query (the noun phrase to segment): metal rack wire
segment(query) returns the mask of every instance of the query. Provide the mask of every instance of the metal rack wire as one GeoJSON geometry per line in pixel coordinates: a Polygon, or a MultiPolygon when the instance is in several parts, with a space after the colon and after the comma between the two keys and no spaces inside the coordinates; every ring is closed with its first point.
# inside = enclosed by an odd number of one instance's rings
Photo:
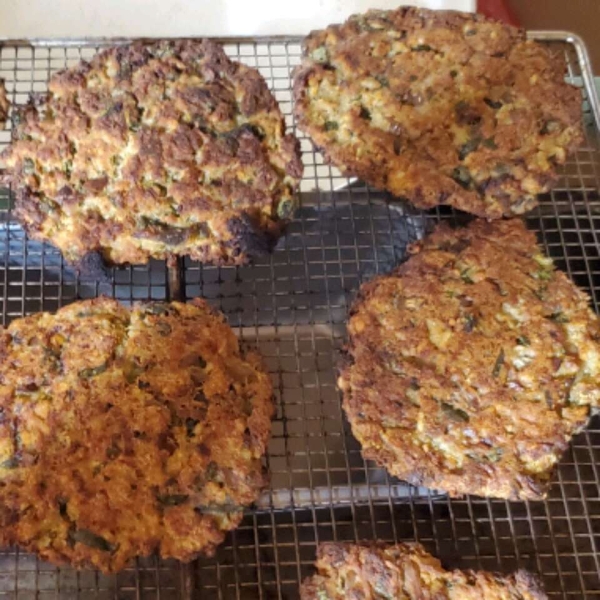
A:
{"type": "MultiPolygon", "coordinates": [[[[266,462],[272,474],[269,488],[213,557],[185,565],[150,557],[113,576],[55,567],[14,549],[0,550],[0,598],[53,599],[297,598],[299,581],[311,573],[317,543],[330,540],[380,539],[394,541],[417,539],[451,567],[512,571],[519,566],[540,573],[550,597],[600,599],[600,419],[577,437],[561,463],[548,499],[541,502],[509,502],[474,498],[449,500],[445,495],[408,486],[363,460],[342,414],[335,384],[337,355],[344,342],[346,312],[360,283],[403,259],[407,244],[419,238],[440,219],[464,219],[449,209],[423,212],[345,178],[325,164],[306,138],[300,136],[306,170],[301,190],[301,209],[273,254],[248,267],[216,268],[185,260],[174,274],[163,263],[110,269],[102,281],[81,279],[52,246],[27,240],[11,214],[8,190],[0,191],[0,297],[3,322],[40,310],[53,310],[76,299],[106,294],[128,303],[136,300],[168,298],[177,289],[188,298],[201,295],[223,311],[244,342],[259,347],[271,372],[277,396],[277,412],[266,462]]],[[[560,184],[527,219],[559,267],[590,293],[596,311],[600,300],[600,140],[588,78],[581,79],[587,65],[577,39],[555,34],[550,42],[567,57],[570,81],[583,86],[587,141],[564,169],[560,184]]],[[[25,103],[31,92],[44,92],[50,74],[90,56],[116,40],[0,41],[0,77],[4,78],[13,103],[25,103]]],[[[223,41],[229,55],[261,70],[292,127],[290,71],[300,61],[300,43],[297,39],[223,41]]],[[[11,123],[0,134],[0,148],[9,143],[11,123]]]]}

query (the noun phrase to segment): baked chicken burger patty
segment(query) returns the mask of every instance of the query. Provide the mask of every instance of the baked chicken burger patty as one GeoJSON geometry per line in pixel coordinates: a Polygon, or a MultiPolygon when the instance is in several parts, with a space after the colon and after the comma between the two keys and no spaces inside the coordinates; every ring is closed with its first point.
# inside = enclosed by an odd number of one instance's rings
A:
{"type": "Polygon", "coordinates": [[[304,41],[304,57],[294,76],[295,113],[300,127],[333,164],[345,172],[426,209],[446,204],[488,219],[525,213],[537,204],[537,195],[550,189],[557,178],[556,169],[582,141],[581,92],[565,82],[565,60],[542,44],[526,39],[525,31],[473,14],[406,7],[391,11],[374,11],[352,16],[343,24],[312,32],[304,41]]]}
{"type": "Polygon", "coordinates": [[[437,559],[430,555],[417,543],[404,543],[387,546],[382,543],[364,543],[357,544],[339,543],[325,543],[319,546],[316,565],[318,573],[304,582],[301,591],[301,600],[344,600],[348,598],[366,600],[396,599],[401,600],[422,600],[426,599],[445,600],[547,600],[547,596],[542,590],[536,579],[529,573],[521,570],[508,576],[482,571],[445,571],[437,559]]]}
{"type": "Polygon", "coordinates": [[[589,306],[589,298],[566,277],[539,248],[534,234],[519,220],[486,222],[477,220],[461,230],[442,225],[412,249],[413,255],[395,271],[363,285],[349,319],[349,348],[339,379],[345,411],[365,457],[383,465],[394,475],[410,483],[448,492],[452,496],[466,494],[512,499],[542,499],[547,492],[553,471],[573,435],[584,427],[600,403],[600,322],[589,306]]]}
{"type": "Polygon", "coordinates": [[[113,300],[103,298],[72,303],[55,314],[41,313],[13,321],[0,335],[0,545],[16,545],[56,564],[68,563],[76,567],[92,566],[108,572],[121,570],[130,559],[155,552],[187,562],[200,554],[211,555],[227,534],[241,522],[244,507],[256,499],[265,482],[261,463],[269,436],[273,409],[271,381],[254,353],[241,353],[237,339],[223,317],[199,299],[189,303],[148,303],[126,308],[113,300]]]}
{"type": "Polygon", "coordinates": [[[285,123],[275,99],[258,71],[230,60],[220,46],[210,41],[180,40],[114,47],[103,51],[90,60],[51,76],[48,96],[39,104],[32,102],[19,112],[12,143],[2,155],[7,171],[5,178],[13,187],[17,215],[31,237],[55,244],[69,261],[78,261],[89,251],[99,251],[112,263],[145,263],[151,258],[163,259],[183,255],[214,264],[243,264],[255,255],[269,251],[294,211],[294,194],[303,170],[296,138],[285,134],[285,123]]]}

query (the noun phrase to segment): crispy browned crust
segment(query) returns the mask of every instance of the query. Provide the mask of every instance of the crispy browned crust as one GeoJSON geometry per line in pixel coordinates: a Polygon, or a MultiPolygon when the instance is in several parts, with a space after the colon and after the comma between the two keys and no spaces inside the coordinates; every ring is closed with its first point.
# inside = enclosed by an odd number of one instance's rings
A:
{"type": "Polygon", "coordinates": [[[359,544],[325,543],[319,546],[316,565],[318,573],[304,582],[301,588],[301,600],[342,600],[346,599],[377,600],[384,598],[419,600],[429,598],[439,600],[546,600],[547,596],[534,576],[521,570],[507,576],[483,571],[445,571],[437,559],[425,551],[423,547],[415,543],[404,543],[387,546],[381,543],[364,543],[359,544]]]}
{"type": "Polygon", "coordinates": [[[589,298],[543,255],[533,235],[520,220],[485,222],[476,220],[464,229],[453,230],[444,224],[414,249],[415,254],[397,270],[364,285],[350,315],[348,358],[339,380],[345,411],[365,456],[386,467],[394,475],[413,484],[447,491],[451,496],[467,494],[513,499],[539,499],[545,496],[554,467],[574,434],[583,428],[600,402],[600,321],[589,308],[589,298]]]}
{"type": "Polygon", "coordinates": [[[549,190],[556,179],[555,167],[582,142],[580,91],[564,82],[565,60],[537,42],[527,40],[524,31],[472,14],[404,7],[391,11],[373,11],[351,17],[343,24],[312,32],[304,41],[304,58],[294,74],[295,114],[299,124],[332,163],[349,175],[356,175],[374,186],[404,197],[422,209],[446,204],[489,219],[523,213],[537,205],[536,194],[549,190]]]}
{"type": "Polygon", "coordinates": [[[73,303],[54,314],[40,313],[15,321],[0,334],[0,545],[17,545],[53,563],[69,563],[77,567],[94,566],[106,572],[120,570],[132,557],[154,553],[188,562],[200,553],[210,555],[228,532],[242,520],[243,508],[254,501],[265,483],[261,463],[269,436],[273,408],[271,382],[254,353],[241,354],[236,337],[223,318],[200,299],[188,304],[147,303],[128,309],[113,300],[104,298],[73,303]]]}
{"type": "Polygon", "coordinates": [[[32,237],[55,243],[69,260],[77,261],[90,251],[100,251],[113,263],[145,263],[151,257],[162,259],[181,255],[216,264],[243,264],[255,255],[269,251],[295,209],[294,194],[303,170],[296,138],[285,134],[285,120],[259,71],[229,60],[221,47],[209,41],[177,40],[109,48],[88,61],[51,76],[48,96],[40,107],[33,100],[21,113],[12,144],[3,155],[16,198],[16,213],[32,237]]]}

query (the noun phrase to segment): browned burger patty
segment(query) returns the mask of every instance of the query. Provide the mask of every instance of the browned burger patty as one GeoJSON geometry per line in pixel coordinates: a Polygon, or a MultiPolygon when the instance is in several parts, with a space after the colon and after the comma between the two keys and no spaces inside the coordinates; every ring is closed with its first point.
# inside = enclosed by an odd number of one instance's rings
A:
{"type": "Polygon", "coordinates": [[[600,321],[589,308],[589,298],[544,256],[535,239],[520,220],[487,222],[475,220],[466,228],[453,230],[443,224],[414,249],[414,255],[392,273],[375,279],[363,286],[349,318],[348,364],[343,368],[339,380],[345,411],[365,456],[386,467],[394,475],[410,483],[446,491],[451,495],[471,494],[512,499],[539,499],[545,496],[554,467],[574,434],[583,428],[600,403],[600,321]]]}
{"type": "Polygon", "coordinates": [[[319,573],[306,580],[301,589],[301,600],[340,600],[349,599],[372,600],[392,599],[401,600],[543,600],[548,598],[534,577],[525,571],[517,571],[514,575],[507,576],[481,571],[445,571],[438,560],[429,554],[418,544],[400,544],[388,546],[378,543],[345,544],[341,543],[326,543],[319,546],[316,566],[319,573]]]}
{"type": "Polygon", "coordinates": [[[240,264],[270,249],[294,211],[294,194],[303,170],[296,138],[285,134],[284,118],[259,71],[229,60],[221,47],[209,41],[180,40],[123,46],[104,50],[90,61],[51,76],[48,95],[40,107],[31,102],[21,113],[12,144],[3,155],[16,199],[16,213],[31,237],[54,243],[70,261],[80,260],[88,251],[100,251],[113,263],[146,263],[150,257],[161,259],[183,255],[214,264],[240,264]]]}
{"type": "Polygon", "coordinates": [[[556,178],[556,168],[582,140],[580,91],[564,82],[565,61],[537,42],[527,40],[524,31],[473,14],[403,7],[393,11],[373,11],[350,17],[345,23],[310,33],[304,43],[304,56],[294,80],[295,112],[300,128],[306,132],[332,163],[348,175],[356,175],[374,186],[404,197],[422,209],[446,204],[483,217],[494,218],[524,213],[537,205],[536,195],[549,190],[556,178]]]}
{"type": "Polygon", "coordinates": [[[188,304],[148,303],[128,309],[113,300],[103,298],[71,304],[54,314],[41,313],[17,320],[0,333],[0,545],[16,545],[54,563],[69,563],[77,567],[94,566],[106,572],[120,570],[131,558],[155,552],[187,562],[201,553],[210,555],[242,518],[244,506],[254,502],[265,482],[260,461],[267,445],[273,408],[271,383],[254,353],[242,354],[235,336],[223,318],[200,299],[188,304]]]}

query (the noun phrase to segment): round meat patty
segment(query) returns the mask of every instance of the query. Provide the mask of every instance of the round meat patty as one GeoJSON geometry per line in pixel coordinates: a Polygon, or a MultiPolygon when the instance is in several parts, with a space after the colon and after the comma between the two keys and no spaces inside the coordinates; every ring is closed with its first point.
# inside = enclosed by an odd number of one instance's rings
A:
{"type": "Polygon", "coordinates": [[[54,243],[71,262],[81,259],[88,251],[99,251],[112,263],[146,263],[150,257],[161,259],[184,255],[213,264],[241,264],[271,248],[295,210],[294,194],[303,170],[296,138],[285,134],[284,118],[259,71],[229,60],[221,47],[209,41],[181,40],[123,46],[105,50],[88,61],[51,76],[48,95],[38,107],[35,101],[21,110],[11,144],[3,156],[16,199],[16,213],[31,237],[54,243]]]}
{"type": "Polygon", "coordinates": [[[414,255],[392,273],[375,279],[363,286],[348,323],[350,339],[346,364],[339,378],[344,407],[356,438],[361,442],[364,456],[386,467],[390,473],[410,483],[448,492],[451,496],[467,494],[513,499],[539,499],[545,496],[554,467],[574,434],[583,428],[600,403],[600,319],[589,309],[589,299],[538,248],[534,234],[519,220],[491,222],[475,221],[463,229],[453,230],[444,224],[414,248],[414,255]]]}
{"type": "Polygon", "coordinates": [[[265,483],[261,460],[268,440],[273,409],[271,383],[255,353],[242,354],[237,339],[223,317],[199,299],[187,304],[148,303],[129,309],[108,298],[73,303],[53,314],[42,313],[15,320],[0,336],[0,545],[16,545],[54,563],[69,563],[77,567],[93,566],[107,572],[121,570],[131,558],[155,552],[187,562],[200,554],[211,555],[227,533],[241,522],[244,507],[254,502],[265,483]]]}
{"type": "Polygon", "coordinates": [[[373,11],[350,17],[344,24],[311,33],[304,43],[304,57],[294,76],[295,113],[300,126],[333,164],[349,175],[355,175],[376,187],[406,198],[421,209],[445,204],[489,219],[525,213],[537,204],[536,195],[549,190],[556,178],[556,166],[565,162],[567,156],[582,140],[580,91],[564,82],[565,58],[553,54],[547,47],[527,39],[524,31],[472,14],[405,7],[392,11],[373,11]]]}
{"type": "Polygon", "coordinates": [[[319,545],[316,565],[318,573],[304,582],[301,589],[301,600],[344,600],[348,598],[358,598],[366,600],[391,599],[402,599],[413,600],[429,598],[439,600],[546,600],[547,598],[536,578],[522,570],[508,576],[482,571],[446,571],[435,557],[427,553],[421,545],[414,543],[404,543],[387,546],[381,543],[364,543],[356,544],[330,542],[319,545]]]}

